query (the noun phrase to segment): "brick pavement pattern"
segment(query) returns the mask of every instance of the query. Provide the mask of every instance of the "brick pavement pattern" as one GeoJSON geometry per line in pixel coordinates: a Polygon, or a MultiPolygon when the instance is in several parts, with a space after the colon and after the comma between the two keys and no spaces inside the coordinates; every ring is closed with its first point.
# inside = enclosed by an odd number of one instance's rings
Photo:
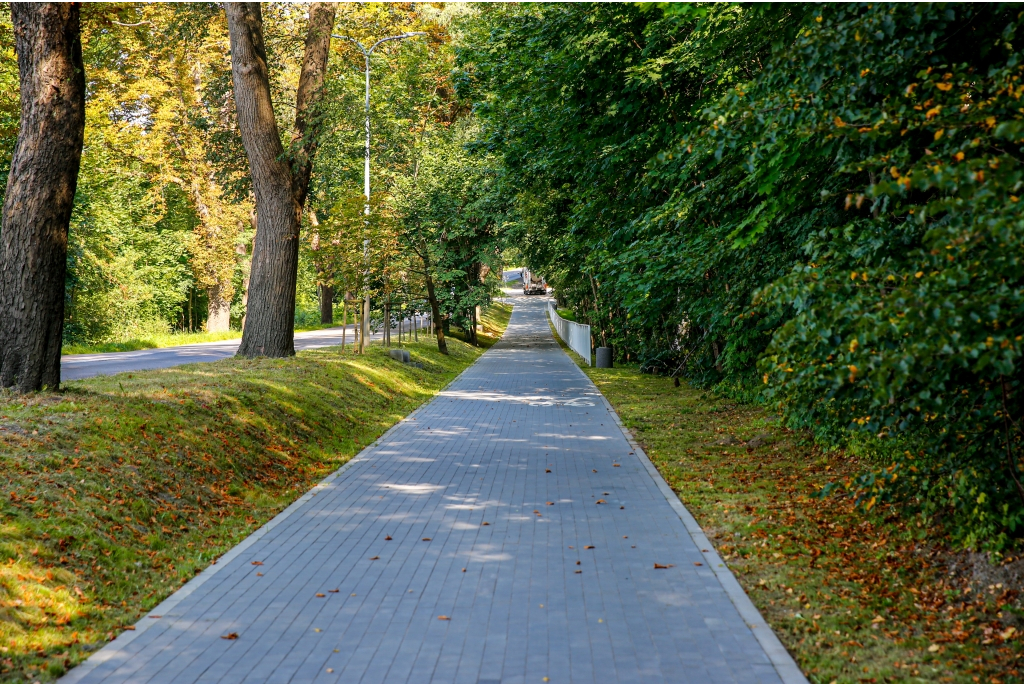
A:
{"type": "Polygon", "coordinates": [[[702,552],[593,385],[553,341],[544,312],[547,300],[519,298],[505,337],[434,400],[411,415],[347,465],[185,587],[138,625],[138,634],[125,633],[64,678],[69,682],[544,682],[779,682],[780,674],[730,598],[702,552]]]}

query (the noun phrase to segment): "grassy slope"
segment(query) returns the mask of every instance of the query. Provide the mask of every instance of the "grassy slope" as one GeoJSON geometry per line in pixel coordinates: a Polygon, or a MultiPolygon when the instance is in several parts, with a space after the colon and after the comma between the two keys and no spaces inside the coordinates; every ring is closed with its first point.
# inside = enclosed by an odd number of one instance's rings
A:
{"type": "Polygon", "coordinates": [[[907,523],[891,508],[878,508],[869,516],[842,500],[814,497],[821,484],[860,474],[868,466],[842,453],[822,453],[800,434],[779,427],[774,418],[758,407],[743,405],[686,387],[674,388],[671,379],[640,374],[636,368],[583,369],[606,396],[665,478],[707,533],[740,582],[812,682],[1003,682],[1020,680],[1019,645],[1008,608],[1015,597],[994,586],[977,595],[966,591],[962,580],[949,577],[933,543],[939,534],[907,523]],[[743,442],[763,433],[763,446],[719,445],[729,435],[743,442]]]}
{"type": "Polygon", "coordinates": [[[52,680],[138,618],[215,559],[441,389],[501,335],[511,310],[497,305],[488,314],[481,349],[450,339],[448,358],[438,354],[428,340],[406,346],[426,367],[420,370],[391,361],[382,347],[372,346],[363,358],[334,347],[301,352],[293,359],[230,360],[69,382],[63,392],[20,396],[0,395],[0,463],[2,467],[0,545],[0,679],[11,681],[52,680]]]}

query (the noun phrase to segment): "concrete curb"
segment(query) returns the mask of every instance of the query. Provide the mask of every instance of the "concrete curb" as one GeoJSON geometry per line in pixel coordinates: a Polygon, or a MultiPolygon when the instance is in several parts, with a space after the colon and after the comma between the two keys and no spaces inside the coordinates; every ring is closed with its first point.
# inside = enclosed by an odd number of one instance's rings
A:
{"type": "Polygon", "coordinates": [[[158,619],[151,619],[149,615],[167,616],[183,600],[212,578],[231,561],[257,542],[270,531],[282,524],[320,491],[328,487],[351,467],[364,459],[366,455],[379,446],[381,441],[415,416],[440,396],[481,358],[492,350],[493,345],[442,388],[429,400],[423,403],[389,428],[375,440],[334,472],[330,474],[273,518],[219,558],[150,611],[146,616],[135,623],[135,630],[123,630],[117,637],[59,679],[57,683],[79,683],[100,665],[117,656],[123,649],[157,623],[158,619]]]}
{"type": "Polygon", "coordinates": [[[662,494],[680,518],[697,547],[701,550],[707,565],[715,574],[727,595],[765,652],[783,683],[803,684],[808,682],[800,668],[757,609],[708,539],[696,520],[663,478],[642,448],[636,441],[608,400],[573,359],[575,366],[586,382],[601,398],[616,424],[633,450],[657,485],[662,494]]]}

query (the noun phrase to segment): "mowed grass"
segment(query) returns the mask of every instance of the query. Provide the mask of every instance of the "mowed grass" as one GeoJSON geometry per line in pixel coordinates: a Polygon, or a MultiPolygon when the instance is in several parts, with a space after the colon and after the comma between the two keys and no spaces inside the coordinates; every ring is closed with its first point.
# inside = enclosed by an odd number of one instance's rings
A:
{"type": "Polygon", "coordinates": [[[62,392],[0,396],[0,462],[2,466],[0,546],[0,680],[17,682],[53,680],[132,623],[238,542],[440,390],[500,336],[512,308],[497,305],[488,312],[488,328],[479,348],[449,339],[450,356],[439,355],[429,335],[406,347],[426,368],[418,369],[390,360],[385,349],[374,344],[363,357],[337,347],[306,351],[290,359],[229,360],[70,382],[62,392]]]}
{"type": "Polygon", "coordinates": [[[1017,682],[1021,681],[1020,602],[1016,592],[999,586],[972,587],[968,579],[950,573],[942,531],[904,518],[894,506],[880,505],[870,513],[839,497],[820,498],[817,493],[825,483],[844,481],[870,469],[872,465],[839,451],[821,451],[803,434],[781,427],[777,417],[756,406],[739,403],[682,385],[674,388],[672,379],[642,373],[634,366],[611,369],[590,368],[560,341],[560,345],[601,390],[662,475],[702,527],[741,584],[811,682],[1017,682]]]}

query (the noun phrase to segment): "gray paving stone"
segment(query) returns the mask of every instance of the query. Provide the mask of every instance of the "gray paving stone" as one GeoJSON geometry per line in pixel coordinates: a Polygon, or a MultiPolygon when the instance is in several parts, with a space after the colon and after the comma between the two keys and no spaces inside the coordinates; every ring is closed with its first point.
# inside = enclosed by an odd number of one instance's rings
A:
{"type": "Polygon", "coordinates": [[[435,399],[406,419],[259,536],[210,575],[193,580],[169,615],[125,644],[115,642],[94,656],[106,661],[70,672],[67,682],[533,682],[549,678],[551,682],[777,682],[780,675],[711,568],[693,566],[705,558],[659,484],[630,445],[596,389],[559,349],[549,333],[542,299],[519,298],[506,337],[435,399]],[[250,561],[263,561],[258,578],[250,561]],[[219,638],[234,630],[238,641],[219,638]],[[675,566],[655,571],[654,562],[675,566]]]}

